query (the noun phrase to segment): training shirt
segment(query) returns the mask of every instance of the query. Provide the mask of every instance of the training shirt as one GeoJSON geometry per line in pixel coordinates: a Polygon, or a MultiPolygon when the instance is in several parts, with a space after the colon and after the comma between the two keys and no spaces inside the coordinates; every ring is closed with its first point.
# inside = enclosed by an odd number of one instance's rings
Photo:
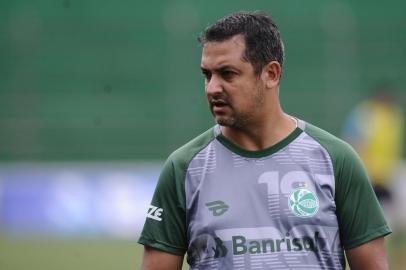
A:
{"type": "Polygon", "coordinates": [[[359,158],[349,145],[330,134],[299,119],[297,128],[283,140],[267,149],[259,151],[247,151],[233,144],[222,135],[218,124],[171,154],[162,170],[139,242],[144,245],[177,255],[188,255],[187,260],[192,269],[287,269],[291,268],[310,269],[345,269],[344,251],[391,233],[359,158]]]}

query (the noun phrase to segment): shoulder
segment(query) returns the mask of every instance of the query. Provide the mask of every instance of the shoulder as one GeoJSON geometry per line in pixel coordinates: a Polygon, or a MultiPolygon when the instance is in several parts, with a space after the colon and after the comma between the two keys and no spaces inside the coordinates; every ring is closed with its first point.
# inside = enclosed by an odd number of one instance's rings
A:
{"type": "Polygon", "coordinates": [[[367,174],[364,165],[359,156],[353,148],[346,142],[333,135],[328,132],[313,125],[305,122],[304,132],[314,140],[318,142],[327,153],[331,160],[335,177],[336,185],[338,181],[341,184],[348,184],[348,181],[354,177],[359,178],[367,179],[367,174]]]}
{"type": "Polygon", "coordinates": [[[347,159],[354,159],[352,158],[358,159],[358,156],[355,151],[348,143],[326,131],[309,123],[306,122],[303,129],[305,133],[319,143],[328,153],[333,162],[337,162],[341,161],[341,162],[347,159]]]}
{"type": "MultiPolygon", "coordinates": [[[[185,176],[190,162],[196,154],[214,139],[215,137],[213,128],[211,128],[175,151],[170,155],[164,164],[160,174],[153,198],[153,205],[161,207],[164,205],[171,205],[174,201],[184,212],[185,206],[185,192],[184,188],[185,180],[185,176]]],[[[178,207],[174,207],[175,210],[178,207]]]]}
{"type": "Polygon", "coordinates": [[[173,166],[179,167],[186,168],[190,162],[199,152],[210,144],[214,140],[216,136],[215,127],[212,127],[198,136],[193,139],[174,151],[168,158],[167,162],[171,162],[173,166]]]}

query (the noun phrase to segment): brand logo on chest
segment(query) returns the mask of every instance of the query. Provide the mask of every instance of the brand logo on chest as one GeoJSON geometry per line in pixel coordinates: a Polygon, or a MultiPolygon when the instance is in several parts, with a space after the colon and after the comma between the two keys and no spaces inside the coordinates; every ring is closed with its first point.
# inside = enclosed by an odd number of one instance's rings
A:
{"type": "Polygon", "coordinates": [[[219,216],[225,213],[229,208],[229,206],[224,202],[220,200],[218,200],[216,201],[210,202],[205,204],[208,208],[211,212],[212,211],[213,216],[219,216]]]}

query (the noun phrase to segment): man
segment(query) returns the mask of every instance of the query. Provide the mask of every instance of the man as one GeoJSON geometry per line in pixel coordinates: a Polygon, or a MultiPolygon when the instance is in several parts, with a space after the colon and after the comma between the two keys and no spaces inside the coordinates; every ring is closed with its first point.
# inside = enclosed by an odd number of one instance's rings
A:
{"type": "Polygon", "coordinates": [[[143,270],[181,269],[184,253],[188,252],[187,261],[193,269],[345,269],[344,249],[352,269],[388,269],[383,237],[390,233],[360,160],[350,147],[335,137],[299,119],[289,116],[282,111],[278,95],[284,55],[283,45],[277,27],[270,17],[262,13],[239,12],[222,18],[203,32],[199,40],[203,46],[201,68],[205,78],[205,91],[211,111],[217,123],[214,127],[172,153],[164,165],[139,242],[145,246],[143,270]]]}

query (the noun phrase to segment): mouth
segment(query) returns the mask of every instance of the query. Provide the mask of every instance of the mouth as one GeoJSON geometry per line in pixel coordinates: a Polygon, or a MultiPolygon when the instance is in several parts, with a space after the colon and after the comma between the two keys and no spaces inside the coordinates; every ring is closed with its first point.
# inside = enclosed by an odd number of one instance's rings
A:
{"type": "Polygon", "coordinates": [[[228,105],[228,103],[222,100],[214,100],[216,101],[211,101],[212,108],[213,107],[223,107],[228,105]]]}
{"type": "Polygon", "coordinates": [[[213,113],[220,114],[224,113],[225,108],[229,106],[229,105],[230,104],[223,100],[213,100],[210,102],[211,108],[213,113]]]}

